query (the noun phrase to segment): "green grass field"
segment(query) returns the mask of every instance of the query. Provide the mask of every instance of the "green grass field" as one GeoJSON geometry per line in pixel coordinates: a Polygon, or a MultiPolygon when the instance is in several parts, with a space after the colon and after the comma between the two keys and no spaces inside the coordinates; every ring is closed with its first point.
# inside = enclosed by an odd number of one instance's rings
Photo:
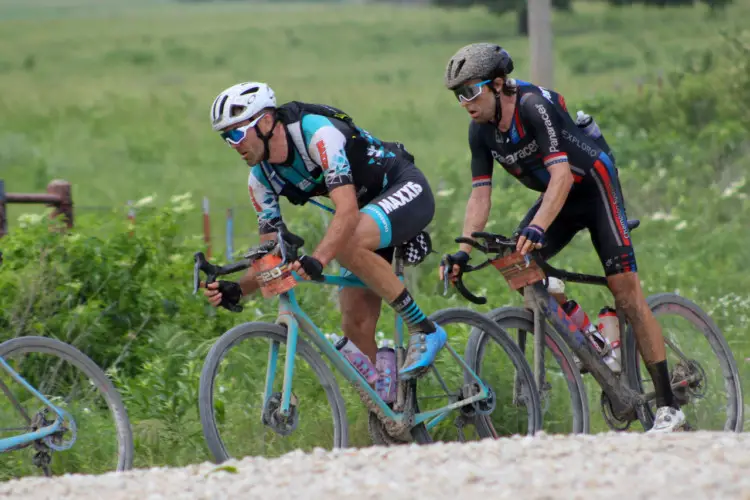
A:
{"type": "MultiPolygon", "coordinates": [[[[107,216],[86,207],[123,207],[127,201],[155,195],[158,204],[185,192],[210,198],[216,250],[223,248],[223,209],[235,206],[237,250],[254,243],[257,226],[247,194],[247,167],[209,127],[209,107],[218,92],[232,84],[251,79],[271,83],[280,102],[294,99],[331,104],[348,111],[358,124],[382,139],[402,141],[415,156],[437,195],[437,212],[430,229],[438,252],[454,251],[453,238],[460,233],[470,181],[466,115],[442,84],[444,64],[459,47],[475,41],[497,41],[514,55],[517,78],[529,79],[528,41],[516,35],[516,16],[492,17],[480,9],[457,11],[389,5],[263,4],[236,2],[197,4],[139,0],[131,2],[80,0],[0,0],[0,176],[9,192],[41,192],[53,177],[72,181],[77,213],[90,217],[84,225],[92,233],[107,225],[107,216]]],[[[639,6],[614,9],[597,2],[576,2],[572,13],[554,13],[555,88],[563,93],[572,111],[597,95],[610,102],[596,118],[617,153],[629,216],[645,221],[634,234],[640,274],[647,294],[674,290],[706,307],[729,340],[746,383],[750,380],[748,357],[750,242],[746,221],[750,213],[746,130],[726,116],[748,104],[723,89],[732,70],[723,69],[719,76],[686,73],[706,89],[706,97],[694,106],[679,94],[674,107],[652,117],[646,107],[672,101],[670,82],[657,96],[656,76],[681,67],[687,57],[719,45],[722,33],[742,30],[750,13],[750,1],[740,0],[713,19],[706,17],[707,8],[656,9],[639,6]],[[637,97],[637,83],[641,78],[653,99],[637,97]],[[723,113],[713,120],[700,113],[714,105],[723,113]],[[696,114],[672,129],[661,124],[696,114]],[[610,100],[621,94],[624,105],[610,100]]],[[[138,444],[138,466],[183,463],[207,459],[189,387],[196,387],[202,358],[197,354],[217,332],[184,314],[178,326],[160,325],[155,331],[145,328],[143,335],[153,336],[153,363],[144,363],[144,375],[126,382],[137,435],[147,435],[138,444]],[[179,399],[187,410],[176,419],[149,406],[149,401],[179,399]],[[178,356],[190,359],[162,378],[159,355],[178,356]]],[[[455,296],[444,297],[436,276],[437,254],[410,272],[413,289],[423,309],[430,312],[449,306],[469,306],[481,311],[520,301],[491,270],[466,279],[473,289],[491,298],[489,305],[478,308],[455,296]]],[[[489,230],[511,231],[536,197],[497,168],[489,230]]],[[[555,260],[555,265],[584,272],[602,272],[587,235],[583,234],[555,260]]],[[[320,235],[321,212],[281,203],[290,226],[313,244],[320,235]]],[[[328,296],[309,286],[300,296],[328,332],[339,328],[338,312],[328,296]]],[[[612,299],[603,291],[570,286],[571,293],[591,315],[612,299]]],[[[189,287],[191,256],[184,251],[184,275],[169,275],[171,290],[189,287]]],[[[588,385],[594,432],[606,429],[598,413],[599,393],[588,385]]],[[[349,406],[350,419],[358,425],[352,439],[357,445],[367,441],[358,406],[349,406]]],[[[183,235],[200,234],[201,215],[195,210],[183,235]]],[[[21,231],[16,218],[30,207],[10,206],[11,232],[21,231]]],[[[392,315],[387,309],[378,328],[390,335],[392,315]]],[[[255,304],[265,315],[274,313],[274,305],[255,304]]]]}

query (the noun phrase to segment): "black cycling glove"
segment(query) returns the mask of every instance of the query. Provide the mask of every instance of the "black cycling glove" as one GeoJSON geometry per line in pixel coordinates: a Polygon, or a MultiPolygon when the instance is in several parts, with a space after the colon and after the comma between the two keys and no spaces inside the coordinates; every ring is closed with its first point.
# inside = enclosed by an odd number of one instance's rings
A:
{"type": "Polygon", "coordinates": [[[303,268],[305,272],[312,280],[317,281],[323,281],[323,266],[321,262],[315,258],[308,255],[303,255],[298,259],[303,268]]]}
{"type": "Polygon", "coordinates": [[[230,310],[238,305],[243,294],[241,287],[237,282],[220,280],[218,283],[218,290],[222,295],[222,299],[218,306],[225,307],[223,308],[230,310]]]}
{"type": "Polygon", "coordinates": [[[459,267],[459,272],[457,276],[460,276],[466,267],[470,258],[469,254],[466,252],[461,250],[453,254],[449,254],[444,257],[443,264],[447,268],[444,272],[448,274],[452,273],[453,266],[457,264],[459,267]]]}

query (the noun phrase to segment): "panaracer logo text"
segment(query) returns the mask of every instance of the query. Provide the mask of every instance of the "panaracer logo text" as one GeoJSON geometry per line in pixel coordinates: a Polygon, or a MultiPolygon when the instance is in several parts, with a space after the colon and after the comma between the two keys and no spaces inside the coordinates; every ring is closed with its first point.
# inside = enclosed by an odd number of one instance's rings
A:
{"type": "Polygon", "coordinates": [[[539,148],[535,140],[534,140],[528,144],[528,145],[512,154],[507,155],[503,155],[492,150],[493,159],[508,165],[513,165],[517,163],[519,159],[524,159],[536,153],[539,149],[539,148]]]}
{"type": "Polygon", "coordinates": [[[596,157],[598,153],[596,150],[576,137],[566,130],[562,130],[562,135],[563,139],[569,141],[575,146],[583,151],[587,154],[592,157],[596,157]]]}
{"type": "Polygon", "coordinates": [[[558,145],[558,139],[550,118],[544,106],[540,104],[535,105],[535,106],[546,127],[550,142],[549,147],[549,153],[554,153],[559,152],[558,145]]]}
{"type": "Polygon", "coordinates": [[[396,209],[405,205],[418,196],[422,191],[422,187],[418,184],[410,181],[390,196],[388,196],[376,203],[383,209],[383,210],[387,215],[396,209]]]}

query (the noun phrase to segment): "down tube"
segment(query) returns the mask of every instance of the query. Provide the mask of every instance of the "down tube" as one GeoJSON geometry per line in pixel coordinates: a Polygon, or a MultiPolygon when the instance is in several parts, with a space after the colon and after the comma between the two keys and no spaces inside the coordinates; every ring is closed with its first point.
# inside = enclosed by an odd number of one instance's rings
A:
{"type": "MultiPolygon", "coordinates": [[[[281,308],[280,322],[286,316],[293,316],[299,326],[324,355],[333,363],[337,370],[341,373],[351,382],[362,388],[387,416],[397,422],[402,422],[402,416],[393,412],[391,408],[386,405],[375,391],[338,350],[334,348],[308,316],[299,306],[292,292],[288,292],[284,297],[281,308]]],[[[295,346],[298,332],[295,328],[295,346]]]]}

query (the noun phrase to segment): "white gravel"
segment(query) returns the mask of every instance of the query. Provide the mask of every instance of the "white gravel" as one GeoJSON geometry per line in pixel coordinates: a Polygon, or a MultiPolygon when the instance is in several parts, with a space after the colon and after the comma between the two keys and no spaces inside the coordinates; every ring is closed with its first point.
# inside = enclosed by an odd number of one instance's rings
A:
{"type": "Polygon", "coordinates": [[[27,478],[0,483],[0,498],[137,500],[186,499],[377,499],[456,499],[460,494],[483,500],[497,499],[662,498],[671,499],[702,498],[750,498],[750,437],[746,434],[697,432],[655,436],[637,433],[578,436],[541,435],[460,444],[452,443],[424,446],[376,447],[305,453],[293,452],[276,459],[248,458],[223,464],[236,467],[236,472],[212,471],[219,467],[209,462],[181,468],[155,468],[92,476],[77,475],[54,478],[27,478]]]}

